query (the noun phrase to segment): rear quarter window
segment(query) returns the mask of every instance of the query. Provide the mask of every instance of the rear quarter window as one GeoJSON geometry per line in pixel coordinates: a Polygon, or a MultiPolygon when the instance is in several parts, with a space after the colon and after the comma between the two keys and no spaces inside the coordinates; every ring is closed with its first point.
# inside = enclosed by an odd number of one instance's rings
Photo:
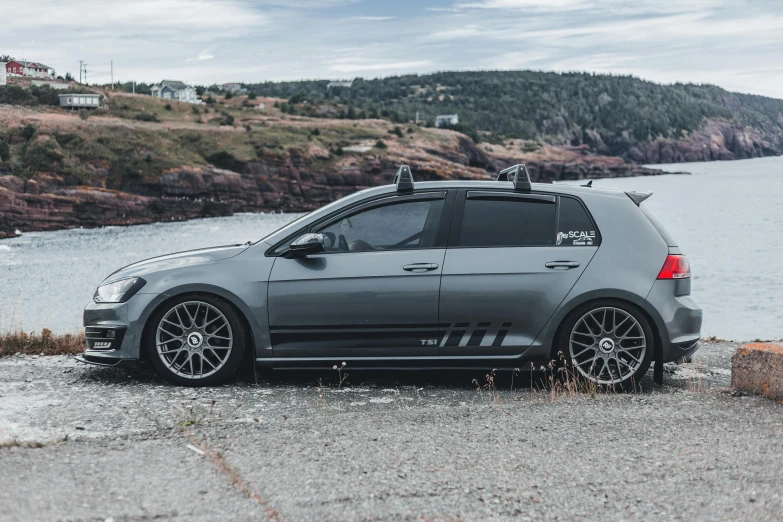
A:
{"type": "Polygon", "coordinates": [[[561,246],[594,246],[599,244],[599,238],[598,233],[594,224],[581,202],[573,198],[560,196],[560,203],[557,236],[556,237],[556,245],[561,246]]]}

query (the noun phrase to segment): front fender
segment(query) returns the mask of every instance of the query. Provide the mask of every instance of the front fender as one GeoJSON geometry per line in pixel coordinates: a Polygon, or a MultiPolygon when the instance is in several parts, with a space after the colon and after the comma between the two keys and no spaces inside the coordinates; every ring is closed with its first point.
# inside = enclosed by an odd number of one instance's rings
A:
{"type": "Polygon", "coordinates": [[[271,340],[269,335],[268,318],[266,306],[267,288],[267,282],[246,283],[230,289],[208,283],[188,283],[179,285],[169,289],[157,299],[151,301],[138,321],[146,325],[147,321],[156,310],[167,301],[182,295],[193,293],[211,294],[226,300],[233,305],[244,318],[249,329],[255,358],[272,357],[271,340]]]}

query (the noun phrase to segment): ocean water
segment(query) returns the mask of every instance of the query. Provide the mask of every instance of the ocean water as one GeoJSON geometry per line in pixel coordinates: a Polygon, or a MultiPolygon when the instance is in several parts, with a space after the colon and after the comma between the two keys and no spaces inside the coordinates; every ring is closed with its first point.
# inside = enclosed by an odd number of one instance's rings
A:
{"type": "MultiPolygon", "coordinates": [[[[783,158],[777,157],[741,161],[680,164],[655,166],[671,172],[686,171],[691,175],[671,175],[594,181],[594,186],[623,190],[649,191],[655,194],[646,203],[677,240],[691,263],[693,274],[693,295],[705,311],[703,334],[741,340],[783,338],[783,158]]],[[[0,241],[0,332],[15,329],[30,331],[48,328],[58,332],[75,331],[81,327],[81,312],[104,277],[118,268],[142,259],[173,252],[258,239],[299,216],[295,214],[243,214],[230,217],[134,226],[28,233],[17,238],[0,241]]]]}

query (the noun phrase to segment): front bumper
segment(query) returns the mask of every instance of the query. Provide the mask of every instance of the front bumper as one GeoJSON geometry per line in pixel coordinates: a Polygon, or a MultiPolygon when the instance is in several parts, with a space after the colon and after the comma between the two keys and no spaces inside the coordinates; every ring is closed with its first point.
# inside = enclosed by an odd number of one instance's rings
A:
{"type": "Polygon", "coordinates": [[[103,366],[136,366],[141,359],[141,346],[144,325],[148,315],[165,297],[159,294],[151,294],[137,293],[125,303],[98,303],[92,302],[84,308],[83,317],[88,346],[85,352],[77,359],[81,362],[103,366]]]}
{"type": "Polygon", "coordinates": [[[653,286],[647,298],[649,304],[659,316],[656,320],[661,335],[662,347],[662,362],[672,362],[691,355],[699,349],[703,314],[702,310],[690,295],[677,296],[676,280],[657,280],[653,286]]]}

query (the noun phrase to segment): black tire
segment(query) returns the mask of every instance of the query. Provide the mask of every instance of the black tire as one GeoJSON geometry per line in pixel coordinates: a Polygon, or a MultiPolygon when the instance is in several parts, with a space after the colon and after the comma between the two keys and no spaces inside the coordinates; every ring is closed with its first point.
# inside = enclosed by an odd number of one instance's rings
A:
{"type": "Polygon", "coordinates": [[[197,387],[223,384],[234,378],[244,358],[246,349],[246,331],[235,309],[225,299],[205,294],[187,294],[169,301],[149,318],[144,341],[149,359],[160,376],[169,381],[182,386],[197,387]],[[171,326],[170,322],[162,323],[164,318],[171,319],[174,311],[179,313],[183,327],[171,326]],[[164,341],[159,352],[158,340],[164,341]],[[159,327],[166,328],[160,334],[159,327]],[[192,342],[190,336],[197,333],[192,342]],[[184,339],[170,340],[179,336],[184,339]],[[219,313],[225,320],[225,327],[219,313]],[[191,363],[185,362],[185,356],[191,363]],[[199,365],[201,372],[196,371],[199,365]]]}
{"type": "Polygon", "coordinates": [[[579,306],[568,315],[562,324],[556,345],[555,359],[559,361],[564,359],[567,363],[567,368],[572,376],[592,382],[602,388],[628,391],[635,390],[650,367],[655,346],[655,340],[650,322],[638,308],[628,302],[616,299],[602,299],[579,306]],[[614,320],[619,324],[624,313],[634,320],[628,319],[618,327],[615,324],[615,335],[605,330],[614,320]],[[590,348],[586,347],[592,337],[594,345],[590,348]],[[634,343],[644,343],[644,350],[634,343]],[[642,335],[644,339],[638,340],[634,338],[642,335]],[[627,332],[626,339],[619,338],[627,332]],[[584,350],[581,354],[574,350],[584,350]],[[631,326],[624,330],[630,321],[631,326]],[[594,376],[598,369],[599,377],[594,376]],[[602,318],[606,323],[600,325],[602,318]],[[600,370],[596,367],[601,364],[600,370]],[[589,331],[590,335],[583,333],[589,331]]]}

